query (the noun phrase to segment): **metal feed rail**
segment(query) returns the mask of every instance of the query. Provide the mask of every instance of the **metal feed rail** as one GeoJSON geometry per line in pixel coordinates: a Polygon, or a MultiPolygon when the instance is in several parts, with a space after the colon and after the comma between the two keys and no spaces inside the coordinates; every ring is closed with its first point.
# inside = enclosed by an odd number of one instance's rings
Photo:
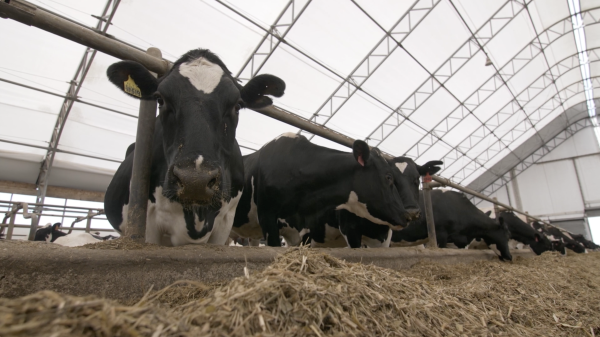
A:
{"type": "MultiPolygon", "coordinates": [[[[159,50],[155,48],[144,51],[107,35],[57,15],[23,0],[6,0],[0,2],[0,17],[9,18],[27,25],[41,29],[123,60],[133,60],[143,65],[149,70],[154,72],[159,76],[164,74],[173,66],[171,62],[162,58],[159,50]]],[[[134,164],[128,214],[130,232],[124,234],[136,240],[143,241],[145,236],[145,227],[147,200],[147,186],[149,179],[148,163],[151,159],[151,144],[156,113],[156,102],[141,100],[136,139],[136,150],[134,154],[134,164]]],[[[269,106],[255,111],[347,147],[352,147],[354,139],[275,106],[269,106]]],[[[429,192],[431,188],[442,186],[448,186],[491,202],[504,208],[542,222],[543,220],[529,215],[474,191],[454,183],[447,179],[436,176],[430,178],[439,184],[423,180],[423,185],[425,197],[425,210],[428,215],[428,230],[429,236],[435,243],[435,228],[433,224],[433,215],[429,192]]],[[[384,153],[387,158],[392,156],[384,153]]]]}

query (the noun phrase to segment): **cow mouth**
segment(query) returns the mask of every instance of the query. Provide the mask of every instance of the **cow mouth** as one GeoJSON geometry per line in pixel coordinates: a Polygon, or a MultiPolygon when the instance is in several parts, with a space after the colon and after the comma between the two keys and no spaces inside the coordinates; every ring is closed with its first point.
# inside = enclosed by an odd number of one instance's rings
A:
{"type": "Polygon", "coordinates": [[[163,189],[163,196],[170,200],[172,202],[176,202],[180,204],[185,208],[220,208],[222,205],[222,201],[228,201],[228,194],[219,189],[215,190],[209,198],[198,198],[196,194],[188,190],[188,192],[182,185],[174,187],[163,189]]]}

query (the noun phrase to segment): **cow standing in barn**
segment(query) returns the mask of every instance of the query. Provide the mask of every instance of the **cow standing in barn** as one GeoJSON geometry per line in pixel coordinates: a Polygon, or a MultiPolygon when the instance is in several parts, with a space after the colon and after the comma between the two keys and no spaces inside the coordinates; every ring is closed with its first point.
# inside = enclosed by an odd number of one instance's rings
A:
{"type": "MultiPolygon", "coordinates": [[[[354,142],[352,154],[315,145],[302,136],[289,133],[278,137],[253,154],[245,157],[246,183],[232,231],[237,235],[254,239],[265,237],[269,246],[281,246],[280,235],[291,245],[297,244],[305,232],[310,230],[312,236],[318,228],[311,228],[310,223],[319,223],[318,217],[325,211],[335,208],[346,210],[379,225],[399,229],[405,226],[411,217],[403,205],[397,190],[394,185],[394,175],[388,163],[377,149],[370,149],[365,142],[358,140],[354,142]],[[292,218],[298,219],[293,223],[287,222],[292,218]]],[[[326,236],[329,227],[326,223],[321,234],[326,236]]]]}
{"type": "Polygon", "coordinates": [[[586,249],[583,245],[574,239],[568,231],[564,230],[548,224],[542,223],[536,221],[532,223],[533,228],[539,232],[543,234],[552,242],[553,246],[553,250],[559,251],[561,254],[566,255],[566,248],[567,248],[577,253],[585,253],[586,249]]]}
{"type": "Polygon", "coordinates": [[[510,239],[529,246],[533,252],[539,255],[546,251],[552,251],[552,245],[549,239],[544,235],[536,231],[533,227],[522,220],[511,211],[502,211],[497,214],[496,218],[502,218],[503,221],[507,226],[510,232],[510,239]]]}
{"type": "MultiPolygon", "coordinates": [[[[438,190],[431,190],[431,194],[437,242],[439,248],[446,248],[448,243],[453,243],[460,248],[464,248],[475,238],[483,239],[486,243],[499,251],[499,259],[504,260],[513,260],[507,245],[511,234],[501,218],[497,222],[476,207],[466,198],[464,194],[448,190],[438,190]]],[[[426,242],[428,236],[426,219],[423,217],[415,221],[412,221],[408,227],[401,231],[393,231],[392,242],[396,245],[414,245],[426,242]]],[[[420,207],[424,208],[423,195],[421,191],[419,200],[420,207]]]]}
{"type": "MultiPolygon", "coordinates": [[[[244,186],[244,171],[241,153],[235,137],[239,111],[243,108],[261,108],[272,104],[272,100],[265,95],[280,97],[284,94],[285,83],[275,76],[263,74],[255,77],[244,86],[240,85],[220,59],[208,50],[199,49],[190,51],[177,60],[167,74],[157,79],[139,63],[128,61],[117,62],[108,68],[107,74],[111,82],[130,96],[140,99],[157,101],[159,108],[154,137],[146,229],[146,242],[174,246],[197,243],[225,244],[230,232],[236,208],[244,186]]],[[[105,209],[108,220],[117,231],[123,232],[127,224],[127,209],[134,151],[133,145],[110,183],[105,196],[105,209]]]]}

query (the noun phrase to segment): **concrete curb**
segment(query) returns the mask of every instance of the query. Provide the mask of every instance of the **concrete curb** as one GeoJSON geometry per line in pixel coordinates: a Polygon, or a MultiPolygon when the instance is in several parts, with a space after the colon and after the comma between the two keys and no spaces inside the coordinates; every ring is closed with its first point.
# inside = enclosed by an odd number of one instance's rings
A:
{"type": "MultiPolygon", "coordinates": [[[[78,296],[95,295],[130,302],[141,297],[153,284],[155,290],[160,289],[178,280],[186,279],[207,282],[225,281],[243,275],[243,269],[245,265],[252,271],[262,270],[270,264],[277,255],[285,252],[287,248],[257,247],[189,246],[170,248],[159,247],[141,250],[107,250],[72,248],[40,242],[0,240],[0,297],[12,298],[26,295],[45,289],[78,296]]],[[[351,249],[318,249],[318,250],[349,262],[360,262],[397,270],[406,269],[421,261],[431,261],[444,264],[464,263],[483,260],[497,260],[497,256],[491,251],[473,250],[439,249],[431,250],[410,248],[351,249]]],[[[535,255],[528,251],[512,251],[513,257],[531,257],[535,255]]]]}

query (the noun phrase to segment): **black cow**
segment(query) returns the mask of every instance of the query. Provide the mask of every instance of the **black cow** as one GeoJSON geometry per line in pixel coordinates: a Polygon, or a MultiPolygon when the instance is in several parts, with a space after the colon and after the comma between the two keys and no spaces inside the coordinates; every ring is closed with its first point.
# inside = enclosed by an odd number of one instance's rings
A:
{"type": "Polygon", "coordinates": [[[530,225],[523,221],[512,212],[508,211],[503,211],[496,215],[496,218],[502,218],[505,225],[506,224],[510,232],[510,238],[525,245],[529,245],[533,252],[539,255],[546,251],[549,251],[553,249],[550,240],[544,235],[538,232],[530,225]]]}
{"type": "Polygon", "coordinates": [[[585,253],[586,251],[585,247],[573,238],[570,233],[565,230],[556,227],[548,224],[542,223],[536,221],[532,225],[537,231],[542,233],[552,242],[553,246],[553,250],[559,251],[562,255],[566,254],[565,248],[568,248],[572,250],[577,253],[585,253]]]}
{"type": "MultiPolygon", "coordinates": [[[[453,243],[460,248],[464,248],[474,239],[483,239],[488,246],[493,245],[500,251],[500,260],[512,260],[508,245],[510,233],[502,218],[497,222],[491,218],[471,203],[462,193],[446,190],[432,190],[431,193],[437,242],[440,248],[446,248],[447,243],[453,243]]],[[[408,227],[400,231],[393,231],[391,242],[396,243],[418,243],[423,242],[428,238],[426,219],[422,217],[419,219],[411,222],[408,227]]],[[[424,210],[423,193],[420,192],[420,207],[424,210]]]]}
{"type": "Polygon", "coordinates": [[[588,240],[581,234],[575,234],[571,233],[572,238],[581,244],[587,249],[591,249],[596,250],[600,249],[600,246],[596,245],[593,241],[588,240]]]}
{"type": "MultiPolygon", "coordinates": [[[[159,108],[154,137],[147,220],[146,242],[167,245],[178,245],[198,243],[226,244],[238,202],[242,194],[244,173],[241,153],[235,137],[239,111],[242,107],[259,108],[272,104],[272,100],[264,95],[282,96],[286,85],[281,79],[271,75],[260,75],[252,79],[244,86],[240,85],[220,59],[208,50],[198,49],[190,51],[181,57],[165,75],[158,80],[139,63],[128,61],[118,62],[108,68],[107,74],[111,82],[130,95],[145,100],[157,100],[159,108]]],[[[134,151],[131,145],[126,158],[115,174],[107,190],[105,198],[105,209],[108,220],[117,231],[122,232],[127,222],[126,218],[134,151]]]]}
{"type": "Polygon", "coordinates": [[[378,224],[398,229],[404,227],[411,216],[403,206],[394,184],[394,175],[390,166],[377,149],[370,149],[365,142],[358,140],[353,143],[353,153],[342,152],[313,144],[304,137],[291,133],[280,136],[244,159],[245,171],[245,189],[234,222],[233,231],[236,235],[255,239],[265,236],[269,246],[277,246],[281,244],[278,236],[282,235],[290,245],[296,245],[304,234],[303,230],[314,230],[307,225],[318,222],[311,219],[319,217],[332,208],[344,209],[378,224]],[[293,217],[297,220],[295,224],[287,222],[293,217]]]}
{"type": "Polygon", "coordinates": [[[38,229],[35,234],[34,241],[40,241],[53,242],[60,237],[68,235],[60,230],[61,223],[56,223],[52,225],[49,222],[46,226],[38,229]]]}

